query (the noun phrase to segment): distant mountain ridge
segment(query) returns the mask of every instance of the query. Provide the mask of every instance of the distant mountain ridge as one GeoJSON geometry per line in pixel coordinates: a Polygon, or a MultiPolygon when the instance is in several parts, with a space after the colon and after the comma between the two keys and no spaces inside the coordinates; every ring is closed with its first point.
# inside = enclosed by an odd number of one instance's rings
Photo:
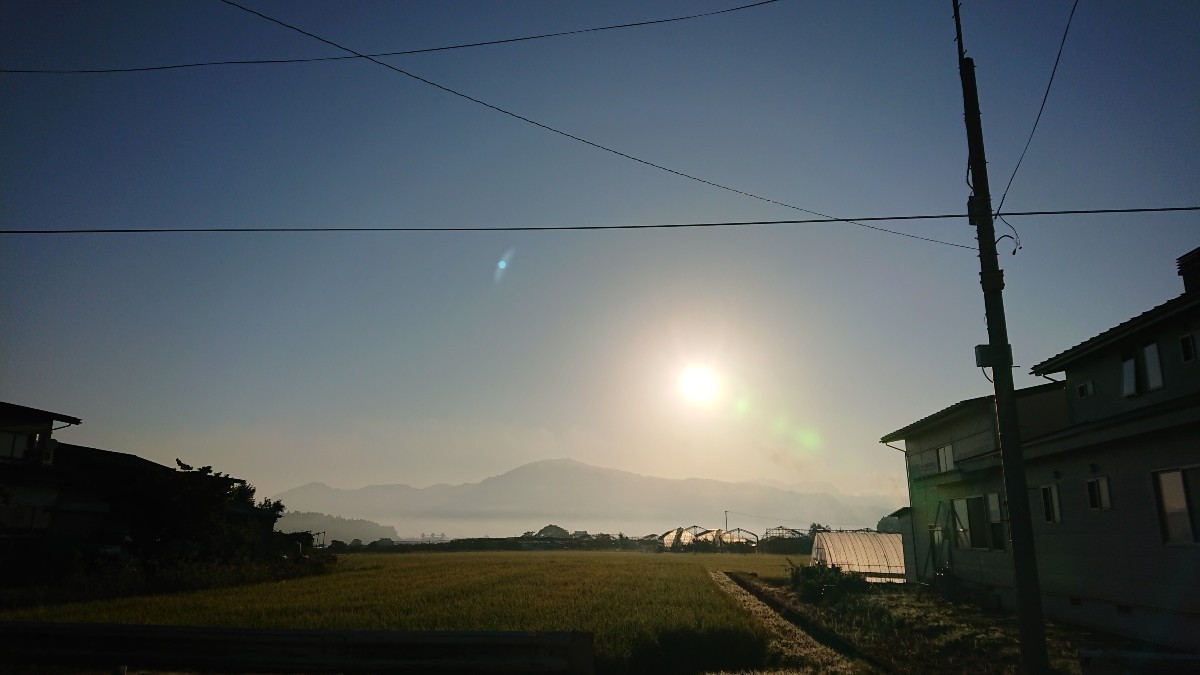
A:
{"type": "Polygon", "coordinates": [[[511,536],[553,522],[577,529],[644,534],[639,528],[655,531],[696,524],[712,527],[723,526],[723,512],[779,517],[780,523],[759,518],[752,523],[732,517],[729,525],[760,532],[774,525],[806,526],[812,521],[845,528],[871,527],[898,506],[883,498],[795,492],[757,483],[733,483],[708,479],[672,479],[644,476],[625,471],[597,467],[569,459],[552,459],[533,462],[475,483],[417,488],[402,484],[368,486],[355,489],[334,488],[322,483],[310,483],[276,495],[290,510],[311,511],[380,522],[404,528],[453,532],[453,536],[478,536],[479,532],[465,532],[473,528],[497,536],[511,536]]]}
{"type": "Polygon", "coordinates": [[[275,527],[282,532],[324,532],[327,543],[336,540],[349,542],[355,539],[368,543],[383,538],[397,539],[398,535],[394,527],[382,525],[368,520],[356,519],[349,519],[317,512],[310,512],[287,510],[280,518],[275,527]]]}

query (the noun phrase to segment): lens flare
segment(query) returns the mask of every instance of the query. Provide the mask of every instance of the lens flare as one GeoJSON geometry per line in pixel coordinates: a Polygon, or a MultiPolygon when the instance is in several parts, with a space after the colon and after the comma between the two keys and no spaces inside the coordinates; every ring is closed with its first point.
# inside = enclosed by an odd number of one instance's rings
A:
{"type": "Polygon", "coordinates": [[[497,263],[494,273],[494,284],[499,285],[503,279],[515,253],[515,247],[510,247],[505,252],[501,258],[497,263]]]}

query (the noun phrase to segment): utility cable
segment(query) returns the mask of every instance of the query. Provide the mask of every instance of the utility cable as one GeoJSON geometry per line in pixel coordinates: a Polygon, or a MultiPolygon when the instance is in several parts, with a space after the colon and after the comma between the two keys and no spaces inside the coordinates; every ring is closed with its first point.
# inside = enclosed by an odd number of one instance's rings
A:
{"type": "MultiPolygon", "coordinates": [[[[602,225],[527,226],[373,227],[210,227],[188,228],[76,228],[52,230],[21,229],[17,230],[0,230],[0,235],[131,234],[236,233],[409,232],[524,232],[686,229],[832,223],[864,221],[899,221],[967,219],[969,214],[961,213],[940,214],[884,216],[849,219],[826,218],[804,219],[644,224],[602,225]]],[[[1030,216],[1092,215],[1102,214],[1190,212],[1200,211],[1200,206],[1170,207],[1037,211],[1011,212],[1003,215],[1011,217],[1030,216]]],[[[976,251],[973,246],[940,241],[947,245],[976,251]]]]}
{"type": "Polygon", "coordinates": [[[511,38],[418,49],[377,53],[366,55],[280,59],[226,60],[120,68],[78,69],[0,69],[0,73],[51,75],[84,74],[111,74],[145,72],[215,66],[236,65],[288,64],[361,59],[365,58],[409,55],[511,43],[603,31],[677,22],[735,12],[774,3],[780,0],[763,0],[753,3],[725,9],[685,16],[534,35],[511,38]]]}
{"type": "Polygon", "coordinates": [[[1034,123],[1018,161],[1009,179],[996,210],[997,214],[1001,211],[1010,188],[1029,148],[1045,108],[1062,54],[1069,31],[1079,0],[1074,0],[1060,43],[1054,64],[1034,123]]]}
{"type": "Polygon", "coordinates": [[[315,34],[229,0],[219,0],[226,4],[364,59],[443,91],[553,133],[629,160],[716,188],[754,199],[806,213],[833,221],[844,222],[877,231],[942,245],[975,249],[970,247],[866,224],[852,220],[838,218],[727,186],[642,159],[601,144],[564,131],[484,101],[359,52],[315,34]]]}

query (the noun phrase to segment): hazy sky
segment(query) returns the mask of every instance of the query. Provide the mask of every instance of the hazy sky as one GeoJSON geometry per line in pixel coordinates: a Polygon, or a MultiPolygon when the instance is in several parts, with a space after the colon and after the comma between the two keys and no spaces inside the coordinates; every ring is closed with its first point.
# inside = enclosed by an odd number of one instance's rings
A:
{"type": "MultiPolygon", "coordinates": [[[[0,235],[0,399],[84,418],[60,440],[216,468],[251,480],[265,496],[314,480],[338,486],[475,481],[533,460],[558,456],[658,476],[831,483],[848,492],[904,493],[904,463],[878,437],[956,401],[991,392],[972,351],[987,338],[974,251],[837,223],[716,229],[594,232],[0,235]],[[681,369],[706,363],[719,375],[719,399],[707,407],[688,404],[675,388],[681,369]]],[[[602,225],[800,218],[809,215],[708,186],[563,138],[364,60],[227,66],[102,75],[0,74],[0,229],[248,227],[477,227],[602,225]]],[[[687,174],[840,218],[964,212],[966,147],[950,2],[781,2],[691,21],[385,59],[400,68],[558,129],[687,174]]],[[[1005,204],[1005,211],[1200,205],[1200,2],[1081,1],[1041,124],[1005,204]]],[[[1200,214],[1013,217],[1024,247],[1016,256],[1001,241],[1010,332],[1021,386],[1034,385],[1029,366],[1183,291],[1173,259],[1200,244],[1200,214]]],[[[0,66],[14,68],[115,68],[216,60],[339,56],[339,50],[220,2],[8,2],[0,4],[0,66]]],[[[728,1],[295,2],[246,0],[254,9],[365,53],[417,49],[679,16],[737,6],[728,1]]],[[[964,38],[977,66],[991,178],[997,202],[1033,123],[1071,6],[1066,2],[964,3],[964,38]]],[[[975,245],[965,219],[875,224],[960,245],[975,245]]]]}

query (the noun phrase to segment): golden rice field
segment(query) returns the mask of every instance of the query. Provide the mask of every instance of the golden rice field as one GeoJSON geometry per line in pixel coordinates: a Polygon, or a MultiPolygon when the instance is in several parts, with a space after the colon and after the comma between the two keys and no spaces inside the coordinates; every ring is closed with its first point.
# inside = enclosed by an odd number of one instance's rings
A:
{"type": "Polygon", "coordinates": [[[598,669],[602,671],[635,671],[679,672],[760,667],[771,661],[762,625],[718,588],[708,574],[709,570],[753,571],[764,577],[787,578],[788,559],[783,555],[673,554],[563,551],[530,552],[363,554],[341,556],[331,575],[238,587],[0,612],[0,620],[23,620],[191,625],[289,629],[499,631],[585,631],[594,633],[598,669]]]}

